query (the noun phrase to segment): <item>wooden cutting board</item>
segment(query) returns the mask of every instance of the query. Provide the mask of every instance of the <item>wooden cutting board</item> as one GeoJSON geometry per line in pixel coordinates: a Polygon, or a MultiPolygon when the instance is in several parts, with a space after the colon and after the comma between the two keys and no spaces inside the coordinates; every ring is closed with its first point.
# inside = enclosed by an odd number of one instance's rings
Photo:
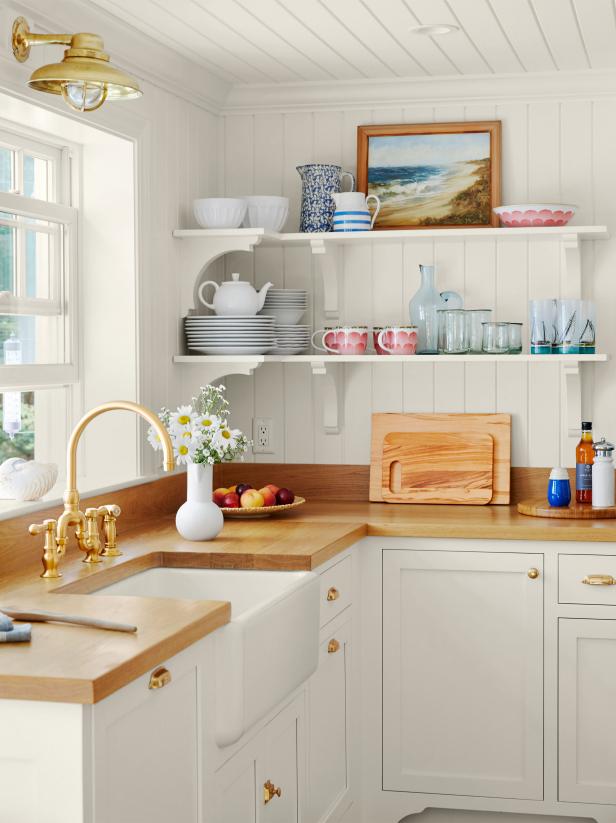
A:
{"type": "Polygon", "coordinates": [[[506,414],[395,414],[373,414],[370,483],[370,500],[376,502],[462,504],[508,504],[510,499],[510,473],[511,417],[506,414]]]}
{"type": "Polygon", "coordinates": [[[546,499],[533,499],[519,502],[516,507],[520,513],[525,515],[539,517],[569,519],[582,519],[586,520],[595,519],[605,519],[616,518],[616,507],[594,508],[588,504],[579,504],[573,501],[568,507],[551,507],[546,499]]]}

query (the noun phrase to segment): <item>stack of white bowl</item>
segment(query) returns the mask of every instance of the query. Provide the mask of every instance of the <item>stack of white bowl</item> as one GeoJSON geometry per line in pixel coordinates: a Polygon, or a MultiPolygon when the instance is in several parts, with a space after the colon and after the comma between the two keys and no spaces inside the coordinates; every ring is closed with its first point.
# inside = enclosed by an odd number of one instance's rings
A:
{"type": "Polygon", "coordinates": [[[276,347],[271,352],[277,354],[298,354],[305,350],[310,344],[311,327],[306,325],[298,325],[306,310],[307,304],[307,291],[298,289],[280,289],[270,288],[266,296],[264,306],[259,314],[273,317],[275,321],[276,347]]]}
{"type": "Polygon", "coordinates": [[[251,355],[264,354],[272,350],[276,344],[275,318],[266,316],[231,315],[219,316],[191,315],[185,318],[185,329],[188,349],[192,352],[211,355],[251,355]]]}
{"type": "Polygon", "coordinates": [[[289,198],[277,196],[254,196],[235,198],[201,198],[193,201],[194,216],[199,225],[205,228],[214,230],[218,229],[237,228],[241,225],[253,228],[262,228],[267,231],[276,232],[281,231],[287,219],[289,208],[289,198]]]}

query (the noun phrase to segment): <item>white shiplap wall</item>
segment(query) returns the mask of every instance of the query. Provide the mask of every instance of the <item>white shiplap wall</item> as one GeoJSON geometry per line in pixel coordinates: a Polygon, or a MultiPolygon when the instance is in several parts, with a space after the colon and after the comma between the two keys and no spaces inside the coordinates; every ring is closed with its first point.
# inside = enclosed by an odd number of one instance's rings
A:
{"type": "MultiPolygon", "coordinates": [[[[616,96],[589,99],[568,97],[525,100],[518,98],[472,101],[472,84],[467,86],[468,100],[460,96],[455,103],[355,110],[330,105],[310,110],[228,112],[223,118],[221,144],[225,194],[282,194],[291,197],[291,214],[285,230],[297,230],[300,184],[295,165],[316,161],[337,163],[353,171],[356,163],[356,128],[357,124],[500,119],[503,123],[503,202],[572,202],[580,205],[575,222],[616,224],[616,203],[613,194],[616,166],[616,96]]],[[[496,364],[492,363],[344,365],[344,421],[340,435],[325,435],[320,426],[321,388],[307,366],[271,364],[258,369],[253,377],[234,376],[226,379],[236,424],[250,432],[254,416],[273,419],[274,454],[255,456],[259,462],[308,462],[364,464],[369,462],[370,418],[372,411],[510,412],[513,416],[513,464],[533,466],[571,464],[574,455],[562,445],[561,374],[557,364],[496,364]]],[[[345,250],[340,320],[373,324],[408,320],[408,301],[419,286],[418,263],[437,263],[439,287],[462,291],[468,307],[495,306],[497,319],[527,321],[528,297],[558,296],[562,274],[558,243],[519,240],[481,241],[395,241],[345,250]]],[[[308,249],[267,249],[227,257],[226,271],[237,270],[260,285],[269,279],[279,286],[309,288],[314,295],[306,322],[322,325],[319,281],[308,249]]],[[[616,248],[613,240],[584,244],[584,295],[597,300],[599,349],[610,352],[616,348],[613,314],[616,297],[616,248]]],[[[587,367],[584,374],[584,411],[593,415],[597,432],[616,437],[614,366],[610,363],[587,367]]]]}

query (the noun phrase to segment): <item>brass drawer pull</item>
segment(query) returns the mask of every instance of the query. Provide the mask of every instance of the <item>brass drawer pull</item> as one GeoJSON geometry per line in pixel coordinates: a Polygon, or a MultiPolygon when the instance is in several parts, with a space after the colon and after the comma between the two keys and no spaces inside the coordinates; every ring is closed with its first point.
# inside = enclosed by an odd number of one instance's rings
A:
{"type": "Polygon", "coordinates": [[[160,667],[155,670],[151,674],[148,686],[149,689],[158,689],[162,688],[171,682],[172,678],[170,671],[164,667],[160,667]]]}
{"type": "Polygon", "coordinates": [[[326,598],[328,602],[331,602],[336,600],[340,597],[340,593],[335,587],[331,587],[328,591],[327,593],[327,597],[326,598]]]}
{"type": "Polygon", "coordinates": [[[591,574],[593,575],[588,575],[582,579],[582,583],[587,585],[602,586],[616,585],[616,580],[613,576],[605,574],[591,574]]]}
{"type": "Polygon", "coordinates": [[[269,780],[267,780],[264,785],[264,805],[268,804],[274,797],[281,797],[281,788],[276,786],[269,780]]]}
{"type": "Polygon", "coordinates": [[[534,580],[540,577],[540,571],[536,568],[533,567],[528,570],[527,574],[529,578],[534,580]]]}
{"type": "Polygon", "coordinates": [[[329,655],[338,652],[340,648],[340,643],[339,641],[335,639],[331,639],[328,644],[327,650],[329,655]]]}

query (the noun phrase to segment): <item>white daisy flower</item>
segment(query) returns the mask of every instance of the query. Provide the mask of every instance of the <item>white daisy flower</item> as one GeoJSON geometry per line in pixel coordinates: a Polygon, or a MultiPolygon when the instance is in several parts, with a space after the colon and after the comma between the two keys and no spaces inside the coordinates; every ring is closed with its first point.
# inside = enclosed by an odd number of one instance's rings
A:
{"type": "Polygon", "coordinates": [[[162,443],[161,439],[159,435],[153,427],[150,427],[148,433],[147,437],[148,441],[154,450],[162,450],[162,443]]]}
{"type": "Polygon", "coordinates": [[[197,415],[196,425],[200,427],[205,432],[216,432],[221,426],[222,422],[218,416],[213,414],[209,415],[207,414],[197,415]]]}
{"type": "Polygon", "coordinates": [[[170,426],[174,428],[179,428],[194,427],[197,418],[197,414],[193,410],[191,405],[187,405],[178,407],[176,412],[171,412],[170,417],[170,426]]]}
{"type": "Polygon", "coordinates": [[[192,458],[196,450],[196,446],[189,440],[181,440],[175,442],[176,461],[178,464],[182,464],[192,462],[192,458]]]}
{"type": "Polygon", "coordinates": [[[238,441],[238,437],[241,436],[241,432],[237,429],[230,429],[226,426],[222,426],[215,436],[215,444],[219,450],[225,452],[236,447],[238,441]]]}

